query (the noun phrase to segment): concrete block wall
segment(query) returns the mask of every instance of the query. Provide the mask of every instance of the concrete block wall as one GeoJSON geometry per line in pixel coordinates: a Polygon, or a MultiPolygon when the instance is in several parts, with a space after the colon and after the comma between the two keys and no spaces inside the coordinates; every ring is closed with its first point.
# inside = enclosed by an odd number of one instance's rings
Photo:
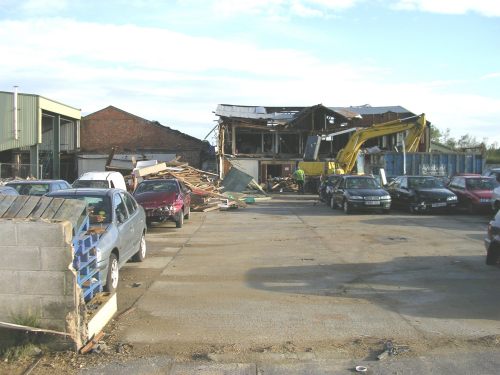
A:
{"type": "Polygon", "coordinates": [[[72,225],[68,222],[52,223],[44,221],[35,221],[16,219],[0,219],[0,321],[14,323],[13,317],[20,317],[30,315],[38,316],[41,328],[45,328],[68,333],[79,322],[71,321],[78,318],[76,313],[79,303],[75,274],[69,268],[73,258],[71,243],[72,239],[72,225]]]}

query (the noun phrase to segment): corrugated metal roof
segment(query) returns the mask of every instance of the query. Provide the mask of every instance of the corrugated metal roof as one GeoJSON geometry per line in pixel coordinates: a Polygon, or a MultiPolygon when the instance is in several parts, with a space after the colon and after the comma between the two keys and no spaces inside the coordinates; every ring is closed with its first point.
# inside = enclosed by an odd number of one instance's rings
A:
{"type": "Polygon", "coordinates": [[[334,111],[341,110],[356,113],[362,115],[372,115],[383,114],[388,112],[399,113],[408,113],[412,114],[412,112],[408,110],[401,106],[386,106],[374,107],[367,105],[361,106],[339,107],[328,107],[334,111]]]}
{"type": "MultiPolygon", "coordinates": [[[[295,109],[296,107],[292,110],[283,107],[283,111],[268,112],[267,108],[263,106],[246,106],[222,104],[218,104],[215,114],[224,117],[232,117],[252,119],[275,120],[287,121],[293,119],[298,112],[305,107],[297,107],[300,109],[295,109]]],[[[270,107],[274,109],[277,107],[270,107]]]]}
{"type": "MultiPolygon", "coordinates": [[[[290,121],[296,118],[296,115],[312,106],[294,107],[277,107],[255,106],[250,106],[223,104],[219,104],[215,112],[216,116],[252,119],[270,120],[281,121],[290,121]]],[[[400,106],[384,106],[380,107],[362,106],[351,106],[349,107],[324,107],[349,119],[366,115],[383,114],[388,112],[399,113],[413,113],[400,106]]]]}

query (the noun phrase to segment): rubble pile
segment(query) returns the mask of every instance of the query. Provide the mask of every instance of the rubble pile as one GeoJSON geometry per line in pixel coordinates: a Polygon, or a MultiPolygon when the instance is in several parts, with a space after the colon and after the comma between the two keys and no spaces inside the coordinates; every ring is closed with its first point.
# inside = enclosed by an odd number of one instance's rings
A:
{"type": "Polygon", "coordinates": [[[204,212],[219,208],[219,204],[229,198],[220,192],[219,179],[217,175],[212,173],[200,170],[190,166],[186,163],[175,161],[172,162],[162,163],[156,165],[135,170],[133,176],[136,178],[153,179],[168,178],[175,178],[182,182],[192,190],[191,203],[191,210],[204,212]]]}
{"type": "Polygon", "coordinates": [[[298,186],[295,182],[291,177],[276,177],[269,180],[267,186],[267,191],[270,192],[297,192],[298,190],[298,186]]]}

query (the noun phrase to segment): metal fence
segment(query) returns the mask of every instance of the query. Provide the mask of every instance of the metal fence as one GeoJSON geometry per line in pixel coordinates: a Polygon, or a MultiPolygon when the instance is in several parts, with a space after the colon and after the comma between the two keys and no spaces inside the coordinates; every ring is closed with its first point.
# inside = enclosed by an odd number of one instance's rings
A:
{"type": "MultiPolygon", "coordinates": [[[[0,179],[19,178],[26,178],[32,176],[32,166],[34,170],[35,165],[29,164],[7,163],[0,163],[0,179]]],[[[39,171],[40,175],[42,175],[42,165],[35,166],[39,171]]]]}

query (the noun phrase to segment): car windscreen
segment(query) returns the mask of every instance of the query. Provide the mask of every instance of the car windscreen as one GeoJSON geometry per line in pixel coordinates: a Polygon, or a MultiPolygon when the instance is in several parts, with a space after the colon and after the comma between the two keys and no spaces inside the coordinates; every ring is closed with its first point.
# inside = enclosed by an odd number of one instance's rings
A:
{"type": "Polygon", "coordinates": [[[178,192],[178,186],[175,180],[148,180],[140,183],[134,193],[135,194],[139,194],[149,192],[178,192]]]}
{"type": "Polygon", "coordinates": [[[29,195],[42,196],[49,192],[49,184],[39,183],[35,183],[31,184],[27,183],[10,183],[6,186],[9,186],[15,189],[19,194],[24,195],[29,195]]]}
{"type": "Polygon", "coordinates": [[[380,187],[376,180],[369,178],[348,178],[346,182],[346,188],[351,189],[376,189],[380,187]]]}
{"type": "Polygon", "coordinates": [[[87,207],[87,211],[90,220],[90,224],[111,223],[111,206],[109,197],[105,196],[99,196],[87,195],[89,196],[70,195],[66,196],[62,195],[52,196],[54,197],[68,199],[75,199],[85,201],[87,207]]]}
{"type": "Polygon", "coordinates": [[[440,188],[444,187],[443,183],[439,180],[437,178],[427,177],[409,177],[408,180],[408,184],[409,188],[413,189],[432,188],[440,188]]]}
{"type": "Polygon", "coordinates": [[[109,186],[108,181],[104,180],[77,180],[73,183],[72,187],[75,188],[109,188],[109,186]]]}
{"type": "Polygon", "coordinates": [[[467,189],[472,190],[490,190],[494,189],[495,185],[494,180],[490,178],[468,178],[470,179],[466,179],[466,185],[467,189]]]}

